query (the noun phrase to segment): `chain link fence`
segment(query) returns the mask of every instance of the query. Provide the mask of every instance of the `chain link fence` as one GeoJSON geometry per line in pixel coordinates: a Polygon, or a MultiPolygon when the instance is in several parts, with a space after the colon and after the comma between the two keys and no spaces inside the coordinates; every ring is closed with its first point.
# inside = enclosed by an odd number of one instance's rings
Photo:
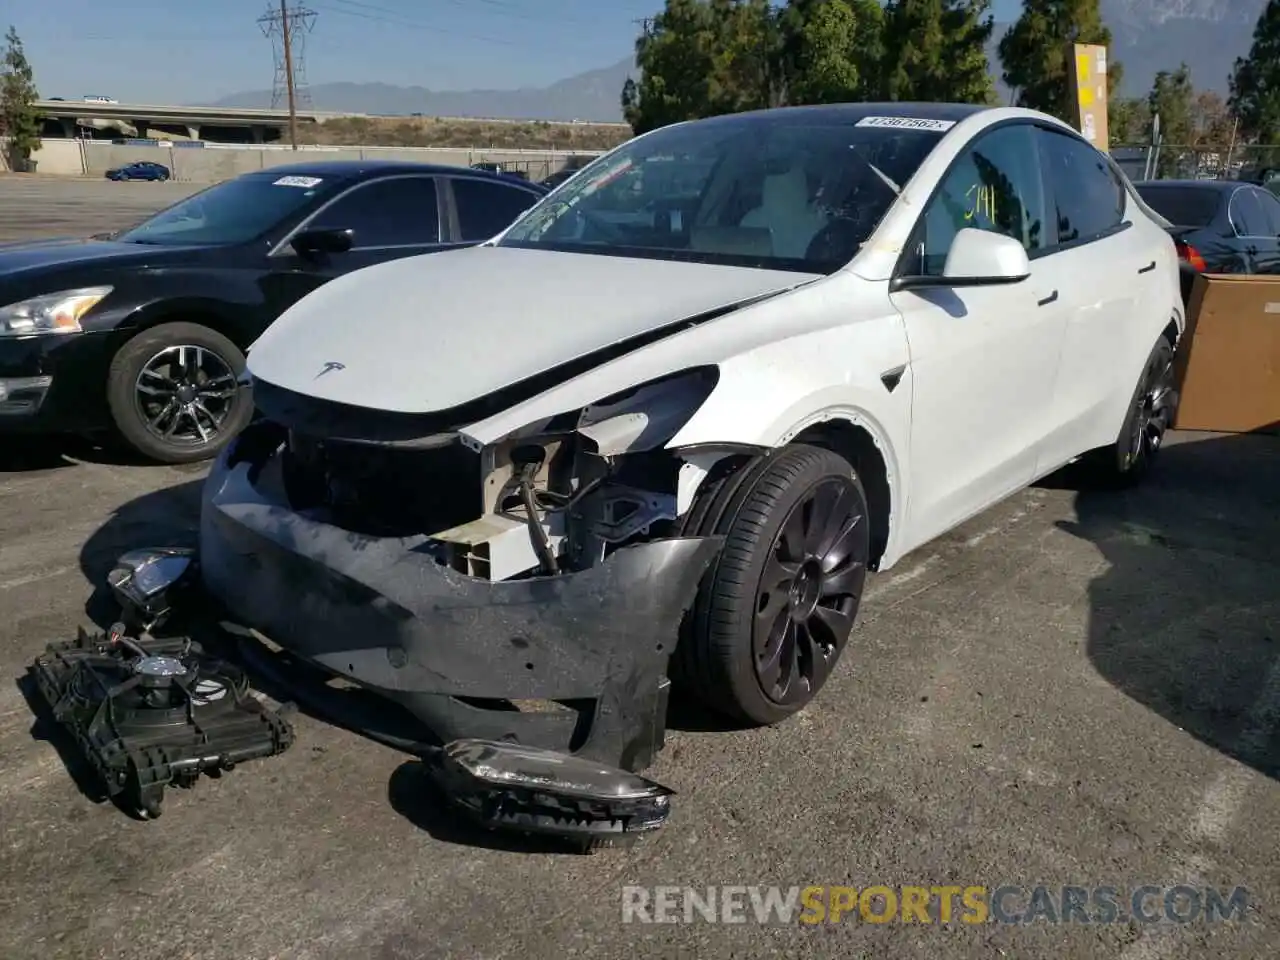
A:
{"type": "Polygon", "coordinates": [[[1258,182],[1280,194],[1280,144],[1237,144],[1233,147],[1196,145],[1191,146],[1163,143],[1158,145],[1116,145],[1111,148],[1111,154],[1131,180],[1158,179],[1230,179],[1258,182]]]}

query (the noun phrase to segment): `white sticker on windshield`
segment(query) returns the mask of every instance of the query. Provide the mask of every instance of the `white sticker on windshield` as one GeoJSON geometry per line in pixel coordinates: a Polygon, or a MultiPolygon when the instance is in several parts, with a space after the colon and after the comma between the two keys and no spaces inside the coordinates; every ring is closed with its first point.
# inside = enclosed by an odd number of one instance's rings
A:
{"type": "Polygon", "coordinates": [[[887,116],[868,116],[859,120],[855,125],[859,127],[870,127],[925,130],[932,131],[946,131],[955,125],[955,121],[922,118],[887,116]]]}
{"type": "Polygon", "coordinates": [[[323,182],[321,178],[302,176],[285,176],[274,181],[274,185],[289,186],[303,188],[314,188],[323,182]]]}

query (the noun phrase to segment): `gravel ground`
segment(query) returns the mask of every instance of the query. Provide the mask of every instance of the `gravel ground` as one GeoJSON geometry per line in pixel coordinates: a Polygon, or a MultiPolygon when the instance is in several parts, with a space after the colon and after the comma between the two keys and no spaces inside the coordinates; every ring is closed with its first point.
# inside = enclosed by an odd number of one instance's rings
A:
{"type": "MultiPolygon", "coordinates": [[[[0,957],[19,958],[172,958],[325,960],[415,958],[866,957],[1259,958],[1276,955],[1280,825],[1280,443],[1273,438],[1176,435],[1156,480],[1139,493],[1090,495],[1059,479],[1022,492],[871,581],[860,624],[836,675],[809,711],[774,729],[732,733],[679,723],[652,774],[679,791],[669,827],[638,847],[583,857],[490,842],[463,829],[429,802],[416,761],[304,716],[292,751],[168,797],[163,819],[141,824],[85,797],[34,719],[16,681],[45,642],[70,637],[107,565],[122,548],[191,535],[202,469],[131,466],[83,443],[0,439],[0,674],[0,886],[0,957]],[[623,923],[623,885],[1018,885],[1051,889],[1114,886],[1127,913],[1129,888],[1183,884],[1250,891],[1244,923],[872,924],[850,917],[838,924],[623,923]]],[[[0,240],[118,227],[191,189],[180,185],[112,184],[0,177],[0,240]]],[[[1013,913],[1027,909],[1025,893],[1003,903],[1013,913]]]]}

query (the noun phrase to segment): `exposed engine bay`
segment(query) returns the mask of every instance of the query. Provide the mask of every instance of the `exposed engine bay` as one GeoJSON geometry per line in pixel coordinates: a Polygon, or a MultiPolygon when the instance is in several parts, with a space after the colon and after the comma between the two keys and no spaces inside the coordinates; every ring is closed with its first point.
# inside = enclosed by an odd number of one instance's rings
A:
{"type": "Polygon", "coordinates": [[[620,546],[678,535],[679,519],[706,470],[695,453],[687,459],[662,447],[709,395],[716,382],[716,370],[700,368],[624,391],[587,407],[526,428],[491,445],[476,444],[459,431],[400,439],[401,428],[368,429],[361,438],[331,421],[314,428],[317,417],[295,426],[286,412],[274,421],[289,427],[280,458],[283,486],[291,508],[351,532],[369,536],[426,539],[415,548],[461,574],[491,582],[580,571],[599,564],[620,546]]]}

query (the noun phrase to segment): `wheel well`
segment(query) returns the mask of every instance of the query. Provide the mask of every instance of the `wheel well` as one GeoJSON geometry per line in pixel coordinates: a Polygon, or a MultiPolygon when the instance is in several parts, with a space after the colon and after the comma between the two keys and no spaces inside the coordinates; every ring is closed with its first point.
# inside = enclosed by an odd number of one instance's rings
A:
{"type": "Polygon", "coordinates": [[[198,308],[176,307],[170,310],[164,310],[148,316],[128,331],[127,340],[141,333],[167,323],[183,322],[195,324],[206,327],[219,333],[231,340],[242,353],[247,349],[250,339],[239,325],[212,311],[198,308]]]}
{"type": "Polygon", "coordinates": [[[826,448],[842,456],[853,465],[861,481],[867,497],[871,523],[871,566],[874,570],[888,545],[892,503],[891,492],[886,462],[872,435],[864,428],[846,420],[834,419],[807,428],[791,441],[826,448]]]}

